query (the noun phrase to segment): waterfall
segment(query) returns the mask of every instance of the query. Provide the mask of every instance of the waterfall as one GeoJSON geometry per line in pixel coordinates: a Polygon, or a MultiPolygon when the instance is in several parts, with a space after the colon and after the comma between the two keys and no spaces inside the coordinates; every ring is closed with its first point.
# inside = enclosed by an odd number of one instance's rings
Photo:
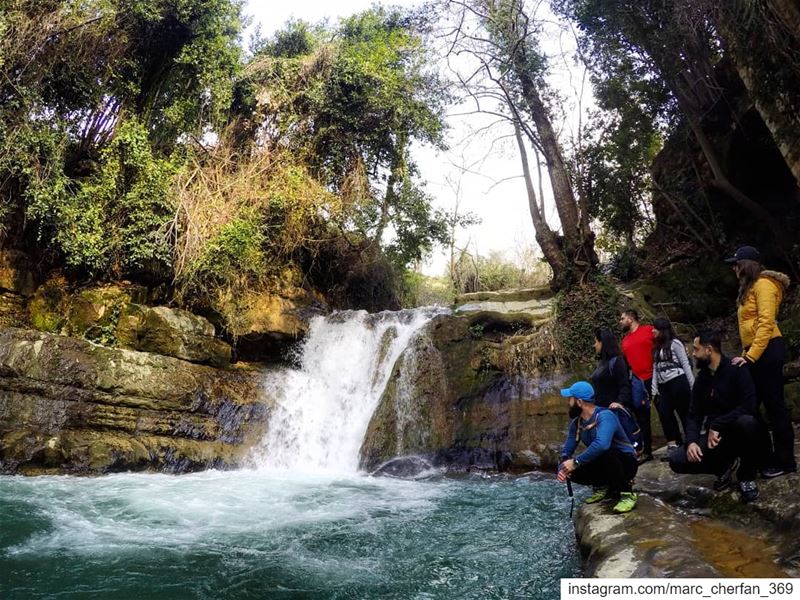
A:
{"type": "Polygon", "coordinates": [[[396,361],[419,329],[440,311],[434,308],[372,314],[361,311],[342,312],[326,317],[314,317],[300,353],[299,369],[281,369],[268,375],[265,384],[267,393],[277,401],[271,417],[267,434],[256,459],[257,464],[266,468],[306,471],[355,472],[358,468],[360,448],[371,418],[380,400],[396,361]]]}

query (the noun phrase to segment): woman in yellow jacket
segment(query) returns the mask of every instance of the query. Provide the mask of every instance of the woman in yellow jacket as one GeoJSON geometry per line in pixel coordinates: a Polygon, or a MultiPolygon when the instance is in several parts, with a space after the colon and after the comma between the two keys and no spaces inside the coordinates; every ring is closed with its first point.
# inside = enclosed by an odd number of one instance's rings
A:
{"type": "Polygon", "coordinates": [[[731,359],[736,366],[748,365],[755,385],[758,403],[764,405],[773,435],[773,452],[761,474],[765,477],[775,477],[797,470],[794,454],[794,435],[790,414],[785,403],[783,381],[783,366],[786,354],[786,347],[777,323],[777,314],[785,291],[791,281],[785,274],[764,269],[760,262],[760,255],[754,247],[745,246],[740,248],[726,262],[734,264],[734,270],[740,282],[739,294],[737,299],[739,332],[744,351],[742,356],[731,359]]]}

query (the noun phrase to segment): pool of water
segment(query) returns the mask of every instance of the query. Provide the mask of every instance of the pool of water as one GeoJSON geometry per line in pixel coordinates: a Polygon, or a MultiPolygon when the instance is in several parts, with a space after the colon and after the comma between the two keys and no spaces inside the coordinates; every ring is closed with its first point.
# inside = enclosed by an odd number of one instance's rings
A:
{"type": "Polygon", "coordinates": [[[0,477],[0,598],[404,598],[523,598],[550,599],[558,597],[559,578],[581,575],[565,488],[552,480],[518,478],[402,480],[356,476],[295,475],[263,471],[208,472],[189,475],[121,474],[93,478],[59,477],[0,477]]]}

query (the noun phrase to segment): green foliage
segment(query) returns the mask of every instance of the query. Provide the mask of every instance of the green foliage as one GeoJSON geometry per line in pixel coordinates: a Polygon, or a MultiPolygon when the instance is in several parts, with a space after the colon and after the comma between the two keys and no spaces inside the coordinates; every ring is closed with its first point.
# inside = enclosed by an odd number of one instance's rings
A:
{"type": "Polygon", "coordinates": [[[590,362],[594,357],[593,343],[595,328],[600,327],[607,327],[613,330],[618,328],[618,318],[622,307],[620,294],[612,284],[599,275],[595,280],[559,293],[556,299],[555,310],[557,326],[555,332],[558,353],[564,360],[574,365],[590,362]]]}
{"type": "Polygon", "coordinates": [[[264,272],[266,256],[264,250],[266,240],[258,214],[242,214],[226,225],[207,243],[193,268],[195,276],[206,285],[218,287],[232,283],[234,278],[245,276],[259,277],[264,272]]]}
{"type": "Polygon", "coordinates": [[[133,120],[120,126],[114,141],[103,152],[97,174],[82,182],[74,184],[74,189],[40,190],[32,186],[34,192],[26,213],[38,225],[40,239],[49,239],[63,255],[68,267],[96,275],[123,275],[146,272],[154,274],[168,272],[171,260],[171,249],[167,243],[166,228],[174,215],[174,202],[171,191],[173,176],[178,168],[171,161],[154,158],[146,130],[133,120]]]}
{"type": "Polygon", "coordinates": [[[451,306],[454,300],[455,292],[451,281],[446,277],[435,277],[427,276],[416,271],[406,270],[403,277],[402,296],[402,306],[408,308],[437,305],[442,306],[451,306]]]}
{"type": "Polygon", "coordinates": [[[246,95],[255,103],[250,109],[256,122],[263,120],[269,125],[269,143],[291,150],[310,166],[312,175],[341,194],[349,206],[343,217],[347,228],[383,246],[400,269],[420,258],[435,243],[446,242],[445,217],[430,208],[430,199],[414,180],[415,168],[408,155],[413,141],[443,146],[443,109],[448,97],[435,72],[429,68],[430,56],[423,41],[425,22],[413,15],[376,8],[344,20],[335,27],[313,27],[301,22],[293,22],[259,47],[241,85],[251,89],[246,95]],[[394,234],[383,237],[388,227],[394,234]]]}

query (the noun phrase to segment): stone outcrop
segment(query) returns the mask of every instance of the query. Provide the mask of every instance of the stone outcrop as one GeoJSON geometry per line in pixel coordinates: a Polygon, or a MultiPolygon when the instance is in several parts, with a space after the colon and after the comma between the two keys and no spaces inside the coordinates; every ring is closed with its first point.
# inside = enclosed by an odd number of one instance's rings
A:
{"type": "MultiPolygon", "coordinates": [[[[625,515],[613,515],[610,503],[580,506],[576,512],[575,523],[580,546],[587,559],[587,575],[602,577],[796,577],[800,574],[800,501],[797,496],[800,475],[792,474],[771,480],[759,480],[760,497],[752,503],[743,504],[734,490],[714,492],[714,475],[679,475],[671,472],[667,463],[658,460],[666,452],[663,448],[656,452],[656,459],[641,466],[635,479],[635,490],[641,495],[637,509],[625,515]]],[[[584,493],[578,485],[576,495],[583,497],[584,493]]],[[[800,436],[795,450],[800,452],[800,436]]]]}
{"type": "Polygon", "coordinates": [[[227,468],[243,464],[250,447],[264,434],[270,407],[262,397],[260,372],[246,369],[216,369],[165,356],[104,347],[85,340],[11,328],[0,329],[0,471],[7,473],[101,473],[113,471],[150,469],[177,472],[210,468],[227,468]]]}
{"type": "Polygon", "coordinates": [[[424,456],[436,465],[447,465],[451,470],[547,468],[555,464],[567,421],[565,404],[557,391],[566,376],[552,374],[556,366],[551,342],[545,329],[525,330],[517,334],[499,336],[485,327],[486,312],[476,311],[468,316],[442,315],[435,318],[418,334],[397,362],[381,401],[372,419],[361,451],[363,469],[372,470],[393,457],[414,454],[424,456]]]}
{"type": "Polygon", "coordinates": [[[115,331],[117,346],[130,349],[173,357],[196,363],[222,367],[230,364],[232,351],[230,345],[215,337],[215,327],[206,319],[184,310],[165,307],[149,307],[137,304],[128,304],[122,309],[115,331]]]}

